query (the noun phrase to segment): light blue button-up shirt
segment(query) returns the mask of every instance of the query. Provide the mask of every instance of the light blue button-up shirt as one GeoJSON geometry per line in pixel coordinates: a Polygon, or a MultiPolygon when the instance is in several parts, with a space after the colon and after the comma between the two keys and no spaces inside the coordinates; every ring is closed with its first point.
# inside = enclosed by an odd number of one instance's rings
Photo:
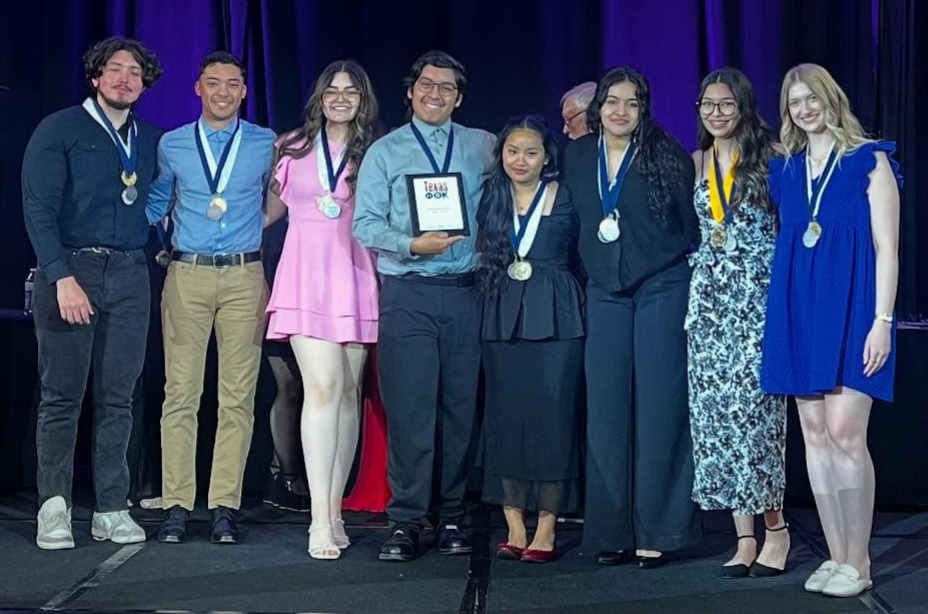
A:
{"type": "Polygon", "coordinates": [[[424,137],[439,165],[443,164],[450,128],[454,130],[453,150],[449,172],[460,172],[463,178],[465,203],[469,220],[470,236],[454,244],[441,255],[417,255],[410,252],[412,236],[406,176],[412,174],[434,173],[434,169],[408,124],[397,129],[374,142],[365,154],[358,175],[353,232],[359,243],[376,251],[378,272],[387,275],[414,273],[428,276],[465,273],[475,269],[478,262],[475,251],[476,215],[484,180],[492,170],[495,136],[483,130],[465,127],[448,122],[441,126],[431,126],[414,117],[413,121],[424,137]]]}
{"type": "MultiPolygon", "coordinates": [[[[274,131],[241,120],[242,138],[229,181],[222,194],[229,207],[219,221],[207,218],[207,211],[212,195],[197,150],[197,122],[187,124],[163,135],[158,146],[158,176],[151,187],[146,213],[150,223],[158,223],[170,210],[174,226],[172,241],[174,250],[210,254],[227,254],[256,251],[260,248],[263,224],[262,206],[273,157],[274,131]]],[[[235,128],[235,122],[219,132],[204,122],[204,131],[214,158],[218,161],[235,128]]]]}

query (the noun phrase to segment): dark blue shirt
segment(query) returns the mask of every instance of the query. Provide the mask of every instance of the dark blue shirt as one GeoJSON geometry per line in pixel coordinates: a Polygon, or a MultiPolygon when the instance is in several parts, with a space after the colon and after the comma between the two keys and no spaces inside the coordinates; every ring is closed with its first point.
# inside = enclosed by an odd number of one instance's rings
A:
{"type": "Polygon", "coordinates": [[[25,225],[40,267],[49,283],[72,275],[69,259],[74,248],[103,247],[129,251],[142,248],[148,240],[148,224],[144,207],[156,169],[156,152],[161,130],[136,117],[139,154],[137,170],[138,199],[130,206],[123,204],[120,196],[124,187],[120,178],[122,167],[116,147],[108,132],[81,106],[74,106],[49,115],[36,128],[26,148],[22,170],[23,206],[25,225]]]}

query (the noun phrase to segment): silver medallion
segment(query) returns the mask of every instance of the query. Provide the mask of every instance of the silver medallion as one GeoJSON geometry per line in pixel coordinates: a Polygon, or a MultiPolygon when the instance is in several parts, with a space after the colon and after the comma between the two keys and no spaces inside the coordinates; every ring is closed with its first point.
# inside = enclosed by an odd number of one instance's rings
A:
{"type": "Polygon", "coordinates": [[[337,219],[341,214],[341,206],[334,200],[330,194],[325,194],[317,200],[317,209],[328,219],[337,219]]]}
{"type": "Polygon", "coordinates": [[[822,232],[822,227],[816,220],[811,220],[808,225],[802,236],[802,241],[804,246],[811,249],[815,247],[821,236],[822,232]]]}
{"type": "Polygon", "coordinates": [[[121,193],[121,199],[124,204],[128,206],[134,204],[138,198],[138,190],[134,185],[130,185],[125,187],[121,193]]]}
{"type": "Polygon", "coordinates": [[[211,220],[219,220],[224,215],[228,208],[228,205],[224,198],[219,195],[214,195],[208,206],[207,213],[207,217],[211,220]]]}
{"type": "Polygon", "coordinates": [[[605,218],[600,222],[597,236],[600,241],[604,243],[611,243],[617,241],[620,236],[620,230],[618,221],[614,216],[610,215],[605,218]]]}
{"type": "Polygon", "coordinates": [[[532,275],[533,271],[531,263],[525,260],[516,260],[508,266],[507,273],[510,278],[516,281],[527,281],[532,275]]]}

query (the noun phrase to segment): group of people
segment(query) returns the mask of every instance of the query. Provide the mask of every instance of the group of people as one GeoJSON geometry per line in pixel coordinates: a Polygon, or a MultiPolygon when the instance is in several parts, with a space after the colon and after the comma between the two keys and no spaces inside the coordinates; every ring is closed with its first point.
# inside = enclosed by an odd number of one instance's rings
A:
{"type": "Polygon", "coordinates": [[[387,418],[391,530],[378,555],[385,562],[417,559],[422,531],[432,525],[442,555],[472,552],[464,527],[465,493],[474,457],[483,471],[483,500],[502,506],[509,531],[496,557],[540,564],[555,558],[557,517],[583,508],[583,548],[606,566],[632,560],[649,569],[701,539],[698,510],[731,510],[738,544],[721,575],[731,578],[772,576],[784,572],[791,542],[784,516],[785,394],[797,397],[810,478],[830,555],[805,583],[805,590],[850,597],[872,586],[868,550],[875,484],[865,436],[872,399],[892,400],[900,179],[891,143],[868,140],[839,86],[822,67],[805,63],[788,71],[781,90],[779,138],[759,115],[750,81],[736,68],[717,69],[705,78],[696,97],[699,148],[690,156],[654,119],[649,81],[632,67],[618,67],[568,92],[561,101],[565,132],[572,140],[563,155],[541,116],[513,117],[497,136],[451,121],[467,90],[465,67],[448,53],[432,50],[415,61],[404,83],[409,122],[381,136],[377,100],[367,74],[355,61],[334,61],[320,74],[306,103],[304,125],[280,137],[237,116],[246,91],[244,66],[232,55],[219,51],[202,60],[195,90],[204,107],[198,120],[162,135],[130,110],[162,72],[155,56],[138,42],[112,37],[88,50],[84,66],[92,93],[85,103],[45,118],[29,142],[23,166],[24,211],[39,266],[34,304],[42,390],[38,427],[39,547],[73,548],[70,520],[71,468],[77,418],[89,370],[95,387],[94,538],[128,544],[146,537],[126,511],[126,452],[132,384],[141,369],[148,307],[147,271],[141,250],[149,226],[170,217],[175,229],[162,303],[166,378],[162,425],[164,521],[157,539],[182,543],[196,495],[195,445],[207,342],[215,331],[219,358],[219,417],[208,494],[213,543],[237,543],[243,472],[252,434],[254,395],[263,338],[290,342],[304,386],[300,430],[311,508],[307,552],[315,559],[336,560],[350,543],[340,508],[358,438],[360,380],[369,349],[376,343],[380,387],[387,418]],[[456,183],[466,229],[421,229],[414,185],[419,180],[456,183]],[[287,215],[290,221],[269,299],[261,261],[261,230],[287,215]],[[761,549],[754,529],[762,514],[766,531],[761,549]],[[477,403],[482,364],[485,399],[477,403]]]}

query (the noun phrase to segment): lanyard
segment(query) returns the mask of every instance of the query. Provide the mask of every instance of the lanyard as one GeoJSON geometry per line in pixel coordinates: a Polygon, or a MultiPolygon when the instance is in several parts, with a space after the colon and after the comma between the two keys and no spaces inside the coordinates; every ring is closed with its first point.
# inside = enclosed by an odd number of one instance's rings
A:
{"type": "Polygon", "coordinates": [[[224,148],[218,163],[214,161],[206,136],[199,121],[195,125],[196,132],[195,137],[197,149],[201,163],[211,194],[221,194],[228,182],[228,172],[220,191],[220,182],[231,152],[239,134],[240,126],[240,121],[237,119],[235,128],[231,137],[224,148]]]}
{"type": "Polygon", "coordinates": [[[730,210],[730,200],[734,186],[734,169],[738,159],[738,154],[732,157],[731,167],[724,180],[722,179],[721,170],[716,147],[713,145],[712,172],[710,179],[710,206],[714,220],[719,223],[723,222],[727,225],[731,223],[730,210]]]}
{"type": "Polygon", "coordinates": [[[837,151],[833,145],[828,157],[825,168],[820,176],[821,180],[817,185],[813,186],[812,177],[811,161],[807,147],[805,165],[806,181],[806,196],[811,220],[817,220],[823,194],[826,187],[830,180],[837,165],[838,158],[837,151]]]}
{"type": "Polygon", "coordinates": [[[328,181],[329,193],[334,193],[336,189],[338,179],[346,168],[348,158],[346,154],[347,146],[340,154],[340,162],[337,168],[333,170],[333,163],[328,143],[328,141],[324,125],[319,132],[322,152],[324,156],[324,162],[328,181]]]}
{"type": "Polygon", "coordinates": [[[454,135],[453,128],[449,127],[449,132],[446,152],[443,166],[439,169],[436,159],[428,146],[422,134],[412,121],[410,126],[415,136],[421,147],[425,151],[435,174],[443,174],[448,173],[451,161],[454,139],[454,135]]]}
{"type": "Polygon", "coordinates": [[[599,138],[599,152],[598,156],[599,172],[599,188],[602,206],[604,214],[608,216],[617,210],[617,205],[620,192],[630,170],[632,162],[637,153],[637,145],[631,142],[627,145],[619,168],[613,181],[610,183],[608,176],[607,159],[604,137],[599,138]]]}
{"type": "Polygon", "coordinates": [[[510,241],[514,251],[518,256],[524,258],[530,250],[535,238],[540,221],[543,208],[539,206],[547,193],[547,182],[541,180],[537,187],[529,208],[525,216],[524,222],[520,222],[513,193],[513,231],[510,236],[510,241]]]}
{"type": "Polygon", "coordinates": [[[119,135],[113,124],[103,111],[99,104],[95,98],[91,98],[94,108],[99,116],[100,122],[107,130],[115,144],[124,170],[127,176],[132,176],[135,172],[137,166],[138,154],[138,147],[133,146],[137,138],[138,129],[134,121],[130,117],[131,124],[128,134],[127,142],[125,144],[119,135]]]}

